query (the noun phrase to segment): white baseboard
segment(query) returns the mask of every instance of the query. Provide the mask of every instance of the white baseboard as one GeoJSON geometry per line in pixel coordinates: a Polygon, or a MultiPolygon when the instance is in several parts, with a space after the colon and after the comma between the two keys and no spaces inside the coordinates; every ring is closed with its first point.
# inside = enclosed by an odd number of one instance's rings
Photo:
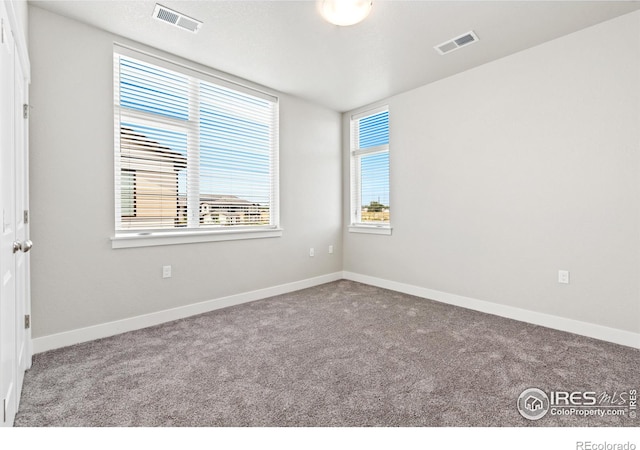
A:
{"type": "Polygon", "coordinates": [[[640,334],[599,325],[560,317],[476,299],[370,276],[345,271],[332,273],[308,279],[220,298],[148,314],[55,334],[32,339],[31,343],[33,354],[132,331],[231,306],[258,300],[299,290],[342,279],[350,280],[478,311],[593,338],[640,349],[640,334]]]}
{"type": "Polygon", "coordinates": [[[342,279],[342,271],[271,287],[238,294],[138,316],[83,328],[32,339],[33,353],[39,353],[54,349],[115,335],[148,327],[231,306],[249,302],[287,293],[342,279]]]}
{"type": "Polygon", "coordinates": [[[449,304],[520,321],[589,337],[622,345],[640,349],[640,333],[636,333],[604,326],[551,315],[462,296],[370,276],[344,271],[342,278],[363,283],[449,304]]]}

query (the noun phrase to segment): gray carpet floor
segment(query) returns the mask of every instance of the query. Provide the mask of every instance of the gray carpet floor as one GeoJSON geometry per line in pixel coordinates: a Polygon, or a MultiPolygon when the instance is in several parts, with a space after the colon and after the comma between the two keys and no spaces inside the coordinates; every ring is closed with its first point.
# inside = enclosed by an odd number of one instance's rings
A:
{"type": "Polygon", "coordinates": [[[640,351],[634,349],[460,308],[358,283],[343,280],[140,330],[35,355],[33,367],[27,372],[16,426],[585,426],[640,426],[640,420],[627,417],[561,417],[548,415],[536,422],[523,418],[516,409],[517,398],[524,389],[618,392],[640,387],[640,351]]]}

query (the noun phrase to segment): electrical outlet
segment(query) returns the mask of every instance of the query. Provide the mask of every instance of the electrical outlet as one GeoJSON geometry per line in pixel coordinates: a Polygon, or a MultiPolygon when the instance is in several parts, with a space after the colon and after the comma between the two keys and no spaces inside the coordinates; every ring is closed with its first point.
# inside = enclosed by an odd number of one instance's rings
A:
{"type": "Polygon", "coordinates": [[[570,276],[570,272],[566,270],[559,270],[558,273],[558,283],[565,284],[569,284],[570,276]]]}
{"type": "Polygon", "coordinates": [[[329,245],[328,249],[328,253],[331,254],[333,254],[334,250],[334,249],[333,245],[329,245]]]}
{"type": "Polygon", "coordinates": [[[316,256],[315,255],[315,253],[314,248],[310,248],[309,252],[309,256],[312,257],[316,256]]]}
{"type": "Polygon", "coordinates": [[[162,267],[162,278],[170,278],[172,275],[172,267],[169,265],[162,267]]]}

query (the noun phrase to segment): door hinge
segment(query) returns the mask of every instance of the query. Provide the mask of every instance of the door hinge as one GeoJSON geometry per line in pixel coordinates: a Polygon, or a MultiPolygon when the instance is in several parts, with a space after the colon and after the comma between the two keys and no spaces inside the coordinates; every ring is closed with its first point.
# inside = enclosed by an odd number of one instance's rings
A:
{"type": "Polygon", "coordinates": [[[24,224],[28,224],[29,222],[29,212],[28,210],[24,210],[23,220],[24,224]]]}
{"type": "Polygon", "coordinates": [[[24,119],[28,119],[29,117],[29,105],[27,104],[23,104],[23,117],[24,119]]]}
{"type": "Polygon", "coordinates": [[[25,329],[29,329],[30,327],[30,315],[25,315],[24,320],[25,324],[24,322],[25,329]]]}
{"type": "Polygon", "coordinates": [[[6,422],[6,399],[3,399],[3,423],[6,422]]]}
{"type": "Polygon", "coordinates": [[[4,23],[4,19],[0,19],[0,43],[4,44],[5,40],[4,23]]]}

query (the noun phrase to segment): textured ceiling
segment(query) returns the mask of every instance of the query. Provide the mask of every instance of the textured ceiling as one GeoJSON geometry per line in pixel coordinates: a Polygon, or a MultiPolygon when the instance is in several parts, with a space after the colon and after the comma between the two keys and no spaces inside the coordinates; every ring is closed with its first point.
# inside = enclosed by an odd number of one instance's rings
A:
{"type": "Polygon", "coordinates": [[[37,6],[266,86],[310,100],[338,111],[346,111],[457,73],[640,8],[639,1],[374,1],[372,12],[362,24],[343,28],[330,25],[320,17],[317,1],[231,1],[201,0],[180,1],[160,0],[161,4],[204,22],[200,32],[193,34],[152,19],[155,1],[84,0],[80,1],[30,1],[37,6]],[[432,47],[473,29],[480,38],[479,42],[444,56],[437,54],[432,47]]]}

